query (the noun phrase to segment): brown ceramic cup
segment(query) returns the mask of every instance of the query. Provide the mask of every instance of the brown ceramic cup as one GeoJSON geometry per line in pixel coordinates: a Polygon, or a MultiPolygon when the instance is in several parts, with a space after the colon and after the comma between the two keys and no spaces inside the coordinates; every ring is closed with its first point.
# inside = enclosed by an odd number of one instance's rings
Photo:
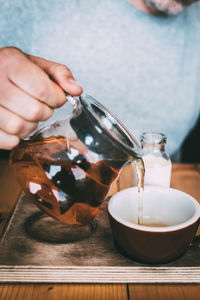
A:
{"type": "Polygon", "coordinates": [[[115,194],[110,200],[108,206],[109,218],[115,244],[120,253],[131,259],[146,263],[156,264],[169,262],[179,257],[187,250],[194,238],[200,221],[200,205],[192,196],[176,189],[151,186],[146,186],[144,190],[143,199],[143,224],[138,226],[138,196],[137,187],[126,189],[115,194]]]}

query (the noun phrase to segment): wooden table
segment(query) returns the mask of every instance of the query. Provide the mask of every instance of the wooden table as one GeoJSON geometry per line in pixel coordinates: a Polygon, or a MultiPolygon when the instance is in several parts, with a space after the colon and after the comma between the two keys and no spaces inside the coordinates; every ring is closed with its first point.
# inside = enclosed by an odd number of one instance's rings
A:
{"type": "MultiPolygon", "coordinates": [[[[67,299],[82,300],[93,300],[104,299],[108,300],[112,299],[127,300],[144,300],[148,299],[155,300],[200,300],[200,285],[196,284],[143,284],[136,284],[131,284],[0,284],[0,300],[22,300],[39,299],[57,300],[67,299]]],[[[5,228],[20,192],[20,189],[13,176],[6,159],[0,159],[0,210],[1,214],[0,233],[1,235],[5,228]]],[[[200,165],[189,164],[175,164],[173,166],[171,186],[189,193],[199,201],[200,201],[200,165]]],[[[120,188],[124,188],[129,185],[130,177],[129,169],[127,168],[122,173],[120,177],[120,188]]],[[[116,187],[114,187],[113,192],[115,191],[116,187]]]]}

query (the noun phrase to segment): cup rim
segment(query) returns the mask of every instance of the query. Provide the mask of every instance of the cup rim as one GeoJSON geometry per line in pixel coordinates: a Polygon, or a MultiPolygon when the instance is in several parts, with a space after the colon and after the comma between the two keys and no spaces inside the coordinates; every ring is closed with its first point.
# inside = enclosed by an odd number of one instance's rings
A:
{"type": "Polygon", "coordinates": [[[130,228],[131,229],[136,229],[140,231],[151,232],[170,232],[175,231],[186,228],[187,227],[195,223],[199,220],[200,220],[200,204],[194,197],[187,193],[177,189],[169,187],[147,186],[145,186],[144,189],[151,190],[151,189],[162,190],[170,190],[173,192],[175,192],[183,195],[190,199],[194,205],[195,209],[195,213],[194,214],[191,218],[184,222],[175,225],[171,225],[164,227],[153,227],[142,225],[136,224],[116,215],[112,210],[112,206],[114,201],[120,196],[118,195],[125,193],[125,191],[130,190],[136,191],[139,189],[136,187],[131,187],[118,192],[110,198],[109,202],[108,203],[108,211],[111,217],[115,219],[118,222],[125,226],[130,228]]]}

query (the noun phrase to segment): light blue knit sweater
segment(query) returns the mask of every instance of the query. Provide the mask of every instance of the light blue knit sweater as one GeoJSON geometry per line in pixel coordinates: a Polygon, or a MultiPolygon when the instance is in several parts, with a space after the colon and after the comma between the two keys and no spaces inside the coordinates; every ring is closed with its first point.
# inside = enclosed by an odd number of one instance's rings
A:
{"type": "Polygon", "coordinates": [[[78,82],[84,87],[84,91],[96,98],[113,111],[137,138],[144,131],[155,131],[165,133],[168,138],[168,151],[172,154],[178,150],[189,131],[194,125],[199,114],[200,106],[200,3],[193,4],[182,13],[174,17],[157,17],[140,12],[125,0],[47,0],[10,0],[6,1],[0,0],[0,47],[14,45],[31,54],[39,56],[65,64],[71,69],[78,82]]]}

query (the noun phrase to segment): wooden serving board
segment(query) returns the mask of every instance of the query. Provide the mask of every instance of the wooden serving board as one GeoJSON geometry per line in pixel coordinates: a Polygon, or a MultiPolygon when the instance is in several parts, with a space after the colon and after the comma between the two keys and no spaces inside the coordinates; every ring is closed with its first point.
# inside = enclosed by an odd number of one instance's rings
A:
{"type": "Polygon", "coordinates": [[[75,233],[77,229],[73,229],[76,236],[80,241],[73,242],[73,234],[68,236],[66,226],[43,214],[27,197],[22,194],[19,199],[11,219],[3,236],[0,243],[0,282],[26,282],[95,283],[200,283],[200,246],[197,245],[192,247],[179,259],[171,263],[160,265],[153,265],[142,264],[130,260],[120,255],[114,246],[107,213],[107,201],[103,204],[93,226],[83,229],[84,239],[80,230],[80,234],[75,233]]]}

